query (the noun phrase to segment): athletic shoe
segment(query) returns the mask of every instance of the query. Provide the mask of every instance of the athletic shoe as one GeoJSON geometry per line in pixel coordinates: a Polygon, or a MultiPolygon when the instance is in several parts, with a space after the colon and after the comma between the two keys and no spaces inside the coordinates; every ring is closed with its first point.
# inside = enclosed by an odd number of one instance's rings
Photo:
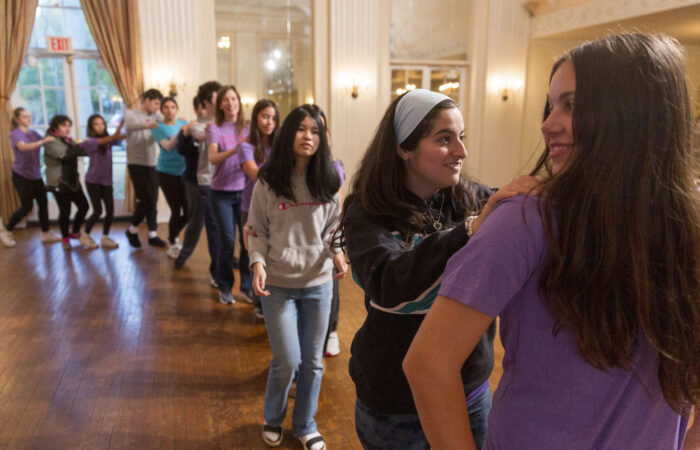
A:
{"type": "Polygon", "coordinates": [[[172,259],[177,259],[179,255],[181,248],[176,244],[173,244],[169,245],[167,250],[166,253],[167,256],[172,259]]]}
{"type": "Polygon", "coordinates": [[[233,296],[230,292],[224,292],[220,291],[220,294],[219,299],[220,303],[228,305],[232,305],[236,302],[233,296]]]}
{"type": "Polygon", "coordinates": [[[340,353],[338,332],[333,332],[329,333],[328,339],[326,345],[326,349],[325,356],[328,357],[336,356],[340,353]]]}
{"type": "Polygon", "coordinates": [[[94,249],[98,248],[98,246],[89,234],[85,233],[82,233],[79,238],[79,242],[85,247],[89,249],[94,249]]]}
{"type": "Polygon", "coordinates": [[[62,238],[58,235],[50,231],[46,231],[41,233],[41,242],[44,243],[51,243],[60,242],[62,238]]]}
{"type": "Polygon", "coordinates": [[[259,319],[263,319],[264,321],[264,316],[262,307],[256,306],[255,309],[255,317],[259,319]]]}
{"type": "Polygon", "coordinates": [[[252,296],[253,298],[253,293],[251,292],[239,291],[239,297],[245,302],[251,304],[253,303],[252,296]]]}
{"type": "Polygon", "coordinates": [[[219,287],[217,282],[213,275],[212,276],[210,272],[209,277],[211,286],[218,289],[218,287],[219,287]]]}
{"type": "Polygon", "coordinates": [[[139,240],[138,234],[134,233],[132,233],[127,229],[125,233],[128,239],[130,245],[135,248],[141,248],[140,238],[139,240]]]}
{"type": "Polygon", "coordinates": [[[16,242],[11,231],[4,230],[0,230],[0,241],[7,247],[14,247],[16,244],[16,242]]]}
{"type": "Polygon", "coordinates": [[[100,244],[102,248],[118,248],[119,244],[113,240],[107,235],[103,235],[101,238],[100,244]]]}
{"type": "Polygon", "coordinates": [[[149,245],[155,247],[159,247],[163,248],[167,247],[167,246],[166,242],[161,239],[160,237],[156,236],[154,237],[149,237],[148,240],[149,245]]]}
{"type": "Polygon", "coordinates": [[[280,426],[275,426],[264,423],[262,431],[262,437],[264,442],[270,447],[278,447],[281,443],[283,438],[282,427],[280,426]]]}
{"type": "Polygon", "coordinates": [[[181,269],[183,266],[184,268],[185,260],[181,258],[180,258],[178,254],[178,258],[175,259],[174,264],[174,269],[181,269]]]}
{"type": "Polygon", "coordinates": [[[62,238],[62,248],[65,250],[71,250],[72,247],[69,238],[62,238]]]}
{"type": "Polygon", "coordinates": [[[299,437],[298,438],[302,445],[305,450],[326,450],[326,445],[324,440],[320,433],[316,432],[299,437]]]}
{"type": "Polygon", "coordinates": [[[80,236],[82,236],[82,233],[72,233],[67,236],[72,239],[80,240],[80,236]]]}

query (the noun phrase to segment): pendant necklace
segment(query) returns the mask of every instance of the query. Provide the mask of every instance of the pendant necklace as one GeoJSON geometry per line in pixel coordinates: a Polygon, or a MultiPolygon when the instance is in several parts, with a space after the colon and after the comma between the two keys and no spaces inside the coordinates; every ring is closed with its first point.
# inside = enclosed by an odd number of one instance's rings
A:
{"type": "MultiPolygon", "coordinates": [[[[442,193],[442,197],[440,209],[437,215],[433,219],[433,227],[436,231],[440,231],[442,229],[443,225],[440,220],[443,207],[444,203],[444,193],[442,193]]],[[[428,214],[432,217],[432,215],[428,214]]]]}

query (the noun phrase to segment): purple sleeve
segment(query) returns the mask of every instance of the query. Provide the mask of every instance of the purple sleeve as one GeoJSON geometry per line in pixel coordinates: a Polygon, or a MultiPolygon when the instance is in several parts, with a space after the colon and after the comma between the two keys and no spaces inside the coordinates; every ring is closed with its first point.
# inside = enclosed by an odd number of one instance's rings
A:
{"type": "Polygon", "coordinates": [[[206,138],[207,146],[214,144],[220,145],[220,131],[218,127],[215,123],[211,123],[207,128],[206,134],[206,138]]]}
{"type": "Polygon", "coordinates": [[[342,189],[344,182],[345,178],[345,174],[342,162],[338,160],[334,160],[333,163],[335,169],[338,175],[340,182],[340,186],[342,189]]]}
{"type": "Polygon", "coordinates": [[[452,256],[446,266],[439,294],[469,306],[489,316],[496,317],[519,291],[530,277],[537,273],[546,253],[546,241],[538,208],[538,201],[535,197],[519,196],[500,202],[491,214],[465,246],[452,256]]]}
{"type": "Polygon", "coordinates": [[[85,152],[88,156],[91,156],[97,152],[98,148],[97,138],[88,138],[84,141],[83,146],[83,148],[85,152]]]}
{"type": "Polygon", "coordinates": [[[245,143],[240,144],[239,158],[241,165],[245,162],[250,161],[255,161],[254,156],[254,149],[252,145],[248,142],[243,142],[245,143]]]}

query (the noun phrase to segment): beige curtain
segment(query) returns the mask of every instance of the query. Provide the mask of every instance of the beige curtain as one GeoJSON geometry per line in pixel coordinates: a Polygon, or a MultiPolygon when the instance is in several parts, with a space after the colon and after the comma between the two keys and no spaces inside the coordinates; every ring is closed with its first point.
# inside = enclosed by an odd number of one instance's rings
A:
{"type": "Polygon", "coordinates": [[[9,98],[15,88],[30,39],[38,0],[0,0],[0,65],[0,216],[7,220],[13,211],[20,205],[11,181],[11,169],[13,157],[9,134],[10,128],[11,106],[9,102],[9,98]]]}
{"type": "MultiPolygon", "coordinates": [[[[127,108],[134,108],[139,106],[140,96],[143,89],[143,75],[138,14],[138,0],[80,0],[89,27],[105,65],[127,108]]],[[[134,198],[133,188],[127,171],[125,183],[125,208],[129,211],[133,211],[134,205],[134,198]]]]}

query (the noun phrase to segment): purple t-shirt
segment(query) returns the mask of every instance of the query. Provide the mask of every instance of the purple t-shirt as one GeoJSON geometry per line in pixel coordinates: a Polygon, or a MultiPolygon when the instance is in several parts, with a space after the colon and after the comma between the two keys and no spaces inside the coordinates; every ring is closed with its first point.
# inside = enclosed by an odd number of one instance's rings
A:
{"type": "Polygon", "coordinates": [[[336,171],[340,181],[340,188],[342,188],[344,183],[345,178],[345,174],[344,169],[342,162],[338,160],[334,160],[333,163],[334,168],[336,171]]]}
{"type": "Polygon", "coordinates": [[[20,141],[26,144],[33,142],[40,141],[43,137],[34,130],[30,130],[26,133],[19,128],[14,128],[10,133],[11,144],[14,154],[14,161],[12,166],[12,170],[23,177],[32,180],[37,180],[41,178],[40,167],[40,147],[30,151],[22,151],[16,146],[20,141]]]}
{"type": "MultiPolygon", "coordinates": [[[[211,189],[222,191],[240,191],[244,189],[245,183],[245,175],[242,169],[239,157],[241,150],[227,159],[223,162],[214,166],[214,171],[211,182],[211,189]]],[[[214,121],[208,126],[206,135],[207,147],[211,144],[218,144],[218,153],[232,149],[236,146],[248,136],[248,127],[243,128],[242,133],[238,134],[233,123],[226,122],[219,126],[214,121]]]]}
{"type": "Polygon", "coordinates": [[[97,142],[98,138],[87,138],[84,144],[85,153],[89,156],[89,165],[88,170],[85,176],[85,181],[89,183],[110,186],[113,184],[112,173],[112,143],[105,145],[106,150],[103,154],[99,149],[97,142]]]}
{"type": "MultiPolygon", "coordinates": [[[[240,145],[238,155],[239,153],[239,160],[242,167],[244,162],[251,161],[255,161],[259,170],[265,162],[256,162],[254,155],[254,148],[252,144],[248,142],[245,142],[240,145]]],[[[245,187],[242,194],[241,211],[245,212],[249,212],[252,194],[255,183],[251,179],[246,176],[245,179],[245,187]]],[[[266,156],[265,161],[269,158],[271,151],[271,147],[268,145],[264,147],[264,152],[266,156]]]]}
{"type": "Polygon", "coordinates": [[[500,203],[469,242],[448,261],[439,293],[493,317],[500,316],[500,334],[504,349],[503,375],[493,398],[493,404],[488,420],[488,434],[483,448],[589,449],[596,448],[676,449],[679,437],[680,416],[673,411],[663,397],[658,379],[658,360],[652,347],[644,341],[637,349],[632,370],[617,369],[599,370],[583,360],[571,331],[564,329],[554,336],[554,318],[544,304],[538,292],[543,263],[548,256],[548,246],[536,201],[533,197],[519,196],[500,203]]]}

